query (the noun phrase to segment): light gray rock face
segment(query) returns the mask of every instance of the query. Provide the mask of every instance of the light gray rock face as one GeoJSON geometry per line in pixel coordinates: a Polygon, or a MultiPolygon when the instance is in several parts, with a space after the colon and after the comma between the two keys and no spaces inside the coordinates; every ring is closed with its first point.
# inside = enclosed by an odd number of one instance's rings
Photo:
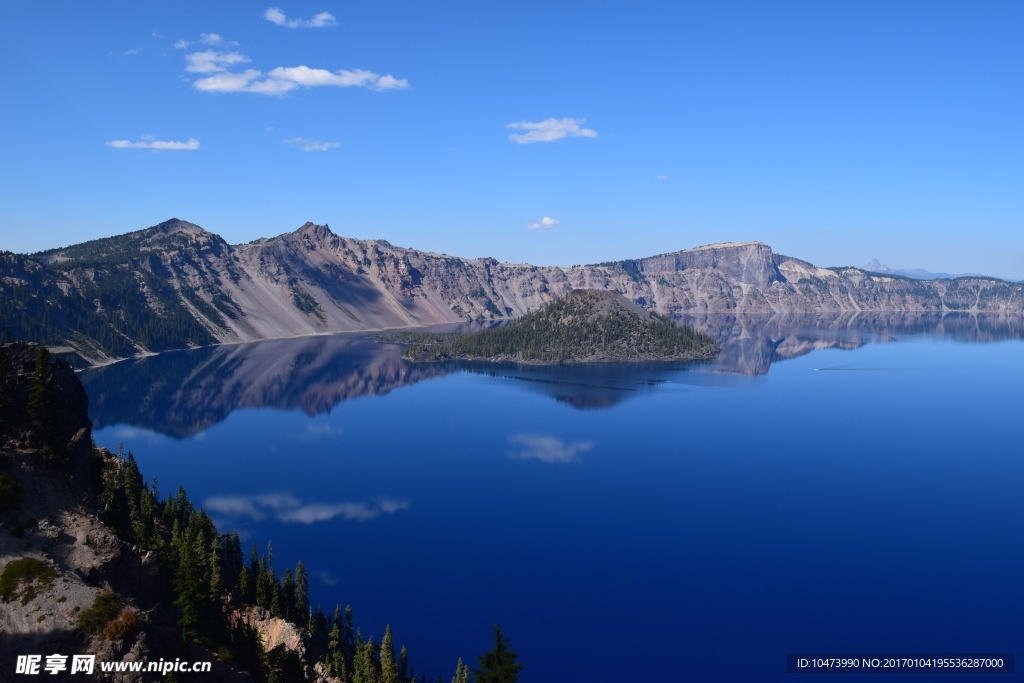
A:
{"type": "MultiPolygon", "coordinates": [[[[235,342],[337,332],[397,328],[474,320],[497,320],[517,317],[575,289],[612,290],[648,309],[682,319],[718,314],[751,314],[760,315],[877,312],[950,312],[1017,314],[1024,312],[1024,285],[980,277],[925,281],[851,268],[821,268],[801,260],[777,254],[760,242],[723,243],[640,259],[576,267],[548,267],[501,263],[492,258],[468,259],[397,247],[383,240],[356,240],[335,235],[327,226],[307,223],[292,233],[235,246],[191,223],[173,220],[144,231],[109,240],[113,246],[130,237],[133,253],[124,257],[138,273],[140,287],[169,286],[146,297],[156,313],[167,305],[169,290],[218,342],[235,342]]],[[[104,276],[97,268],[63,268],[57,286],[69,296],[85,281],[104,276]]],[[[78,246],[32,257],[45,264],[73,263],[78,246]]],[[[116,260],[118,246],[107,247],[103,239],[89,249],[106,249],[103,257],[116,260]]],[[[84,355],[98,355],[79,339],[69,339],[84,355]]],[[[143,339],[133,339],[140,352],[149,351],[143,339]]],[[[33,266],[26,260],[18,272],[28,273],[33,266]]]]}

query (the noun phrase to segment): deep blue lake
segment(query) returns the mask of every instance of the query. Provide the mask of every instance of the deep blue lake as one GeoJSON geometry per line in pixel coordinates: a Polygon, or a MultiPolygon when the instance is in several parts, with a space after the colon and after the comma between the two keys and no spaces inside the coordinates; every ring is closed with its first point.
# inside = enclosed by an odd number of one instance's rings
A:
{"type": "MultiPolygon", "coordinates": [[[[524,665],[521,681],[641,681],[924,680],[918,675],[787,675],[787,652],[1021,652],[1024,641],[1024,452],[1021,427],[1024,350],[1018,327],[979,330],[977,325],[893,325],[874,326],[725,325],[723,359],[710,365],[533,367],[471,365],[411,366],[400,359],[401,347],[364,336],[316,337],[173,353],[85,372],[97,444],[115,450],[121,441],[165,494],[180,486],[212,515],[221,531],[239,530],[245,547],[272,541],[277,574],[301,558],[310,572],[312,603],[351,605],[363,633],[378,640],[389,622],[418,672],[450,679],[458,656],[471,663],[492,645],[491,626],[499,621],[524,665]]],[[[927,680],[976,680],[969,675],[931,674],[927,680]]]]}

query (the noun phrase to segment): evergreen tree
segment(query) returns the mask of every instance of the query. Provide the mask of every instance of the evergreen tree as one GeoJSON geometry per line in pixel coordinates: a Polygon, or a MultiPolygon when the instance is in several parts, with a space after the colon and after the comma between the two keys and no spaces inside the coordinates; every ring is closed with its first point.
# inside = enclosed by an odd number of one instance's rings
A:
{"type": "Polygon", "coordinates": [[[303,563],[300,559],[296,564],[295,577],[295,604],[296,620],[306,620],[310,607],[308,595],[309,589],[308,577],[303,563]]]}
{"type": "Polygon", "coordinates": [[[218,538],[214,537],[215,538],[211,541],[208,560],[210,581],[210,596],[215,600],[219,600],[223,587],[220,552],[220,543],[218,538]]]}
{"type": "Polygon", "coordinates": [[[29,392],[29,414],[43,453],[58,456],[63,455],[62,433],[63,432],[58,393],[52,371],[49,351],[41,345],[37,353],[35,371],[29,392]]]}
{"type": "Polygon", "coordinates": [[[253,599],[253,588],[252,584],[251,573],[248,567],[243,566],[240,574],[238,588],[239,586],[240,601],[244,604],[251,603],[253,599]]]}
{"type": "MultiPolygon", "coordinates": [[[[380,683],[377,673],[377,668],[378,664],[375,660],[374,653],[374,646],[372,637],[365,642],[358,642],[356,650],[352,683],[380,683]]],[[[361,641],[361,633],[358,638],[361,641]]]]}
{"type": "Polygon", "coordinates": [[[516,661],[516,653],[511,650],[509,640],[502,635],[500,624],[494,627],[495,648],[478,658],[480,668],[476,670],[475,675],[476,683],[515,683],[518,679],[518,675],[522,668],[522,664],[516,661]]]}
{"type": "Polygon", "coordinates": [[[275,576],[271,573],[269,578],[269,582],[271,591],[270,600],[270,611],[273,616],[283,618],[282,598],[281,593],[281,587],[275,576]]]}
{"type": "Polygon", "coordinates": [[[356,644],[356,640],[354,636],[353,629],[354,622],[352,609],[350,605],[345,607],[344,616],[344,620],[343,633],[344,641],[350,649],[356,644]]]}
{"type": "Polygon", "coordinates": [[[407,681],[409,678],[408,674],[409,668],[408,652],[405,646],[403,645],[399,654],[399,676],[402,681],[407,681]]]}
{"type": "Polygon", "coordinates": [[[340,625],[336,619],[328,635],[328,657],[329,671],[334,675],[340,678],[344,679],[342,673],[344,669],[344,654],[342,649],[340,625]]]}
{"type": "Polygon", "coordinates": [[[460,657],[457,663],[455,675],[452,680],[452,683],[469,683],[470,670],[460,657]]]}
{"type": "Polygon", "coordinates": [[[295,583],[293,579],[291,570],[286,568],[284,574],[280,597],[280,606],[282,618],[293,623],[302,623],[296,618],[295,609],[295,583]]]}
{"type": "Polygon", "coordinates": [[[381,643],[380,658],[380,664],[381,672],[380,683],[399,683],[398,669],[395,663],[393,638],[390,625],[386,625],[385,633],[381,643]]]}

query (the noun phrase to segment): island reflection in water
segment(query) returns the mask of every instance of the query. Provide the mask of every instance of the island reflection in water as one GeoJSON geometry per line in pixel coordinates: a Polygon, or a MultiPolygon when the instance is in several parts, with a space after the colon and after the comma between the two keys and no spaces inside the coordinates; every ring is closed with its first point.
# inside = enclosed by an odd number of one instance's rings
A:
{"type": "Polygon", "coordinates": [[[235,410],[253,408],[300,410],[310,416],[327,413],[344,401],[361,397],[384,395],[397,388],[457,372],[478,373],[513,382],[578,409],[607,409],[625,400],[669,383],[709,385],[730,382],[724,375],[755,376],[766,374],[773,363],[799,357],[820,349],[856,349],[870,343],[890,342],[911,334],[940,335],[958,342],[986,342],[1024,338],[1024,318],[960,313],[781,315],[769,318],[718,316],[683,320],[718,339],[723,350],[709,363],[655,363],[548,366],[455,361],[435,364],[415,364],[404,361],[400,344],[380,343],[368,334],[342,334],[219,346],[166,353],[84,371],[80,374],[90,399],[90,413],[96,429],[125,424],[180,439],[193,436],[226,419],[235,410]]]}
{"type": "Polygon", "coordinates": [[[640,681],[695,680],[787,681],[786,652],[1011,652],[1024,635],[1024,546],[1015,542],[1021,525],[1018,396],[1024,369],[1020,343],[966,343],[1022,338],[1020,321],[972,316],[858,316],[694,320],[722,341],[723,352],[713,363],[578,366],[414,365],[400,360],[401,348],[360,334],[294,339],[170,354],[85,372],[99,446],[134,452],[142,470],[165,494],[183,486],[224,532],[238,531],[246,545],[272,543],[278,569],[304,561],[314,605],[351,604],[364,635],[380,635],[388,622],[416,666],[431,678],[489,648],[489,628],[499,620],[534,680],[640,681]]]}

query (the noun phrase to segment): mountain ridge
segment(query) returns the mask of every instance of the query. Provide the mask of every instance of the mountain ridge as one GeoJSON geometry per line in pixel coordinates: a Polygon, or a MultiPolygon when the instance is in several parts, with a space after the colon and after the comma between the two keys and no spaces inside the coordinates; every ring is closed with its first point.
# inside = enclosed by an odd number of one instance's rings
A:
{"type": "Polygon", "coordinates": [[[336,235],[328,226],[308,222],[291,232],[234,246],[198,225],[175,218],[146,229],[28,255],[0,254],[0,323],[26,339],[71,346],[93,363],[171,349],[285,337],[411,327],[476,320],[495,321],[514,319],[576,289],[612,290],[644,308],[682,321],[711,315],[907,311],[1024,313],[1024,286],[990,277],[925,281],[853,268],[824,268],[776,252],[762,242],[725,242],[641,258],[570,267],[502,263],[491,257],[465,258],[395,246],[385,240],[362,240],[336,235]]]}

